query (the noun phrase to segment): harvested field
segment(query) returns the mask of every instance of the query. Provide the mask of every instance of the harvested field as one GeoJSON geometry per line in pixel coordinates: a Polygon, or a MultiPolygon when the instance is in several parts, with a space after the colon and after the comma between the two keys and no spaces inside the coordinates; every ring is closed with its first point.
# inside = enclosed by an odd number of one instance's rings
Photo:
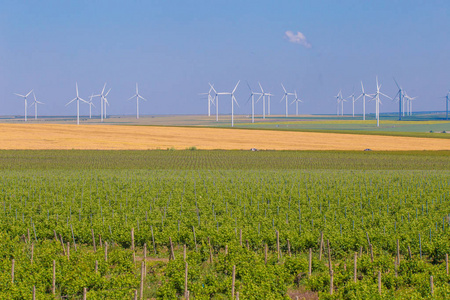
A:
{"type": "Polygon", "coordinates": [[[294,132],[259,130],[204,128],[170,127],[144,126],[106,125],[83,125],[39,124],[0,124],[0,149],[80,149],[125,150],[164,149],[168,148],[183,149],[194,147],[198,149],[251,149],[249,148],[280,150],[362,150],[368,148],[375,150],[450,150],[450,141],[445,139],[382,136],[305,132],[294,132]]]}

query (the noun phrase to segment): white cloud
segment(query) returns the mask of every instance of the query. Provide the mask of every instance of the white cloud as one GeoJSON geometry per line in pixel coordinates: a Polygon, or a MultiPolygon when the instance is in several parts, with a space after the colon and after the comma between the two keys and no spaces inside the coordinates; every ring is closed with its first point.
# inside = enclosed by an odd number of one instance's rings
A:
{"type": "Polygon", "coordinates": [[[300,32],[295,33],[291,31],[286,31],[285,33],[285,37],[289,42],[302,45],[303,46],[306,48],[310,48],[312,47],[310,43],[307,40],[304,34],[300,32]]]}

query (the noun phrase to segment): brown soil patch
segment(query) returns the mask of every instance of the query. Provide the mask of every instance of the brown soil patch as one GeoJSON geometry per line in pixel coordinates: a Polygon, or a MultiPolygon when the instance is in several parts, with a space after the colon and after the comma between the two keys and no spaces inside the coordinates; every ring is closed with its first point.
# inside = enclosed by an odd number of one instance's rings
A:
{"type": "Polygon", "coordinates": [[[0,124],[0,149],[85,149],[108,150],[130,150],[163,149],[171,148],[182,149],[193,147],[200,149],[242,149],[249,150],[250,148],[280,150],[362,150],[368,148],[376,150],[450,150],[450,140],[444,139],[402,137],[324,133],[233,129],[167,127],[145,126],[103,125],[86,125],[44,124],[0,124]]]}

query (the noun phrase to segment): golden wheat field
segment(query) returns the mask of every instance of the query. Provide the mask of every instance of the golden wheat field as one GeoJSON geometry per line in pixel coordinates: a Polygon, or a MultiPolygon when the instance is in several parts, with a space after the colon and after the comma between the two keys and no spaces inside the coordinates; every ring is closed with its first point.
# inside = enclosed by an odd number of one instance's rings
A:
{"type": "Polygon", "coordinates": [[[0,149],[74,149],[123,150],[164,149],[168,148],[183,149],[194,147],[198,149],[251,149],[249,148],[280,150],[362,150],[368,148],[375,150],[450,150],[450,140],[444,139],[383,136],[304,132],[291,132],[260,130],[174,127],[112,125],[84,125],[40,124],[0,124],[0,149]]]}

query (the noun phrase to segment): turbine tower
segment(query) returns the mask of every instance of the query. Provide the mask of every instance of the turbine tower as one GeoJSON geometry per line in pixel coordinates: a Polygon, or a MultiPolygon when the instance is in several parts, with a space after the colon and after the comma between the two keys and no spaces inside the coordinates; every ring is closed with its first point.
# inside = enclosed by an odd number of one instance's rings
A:
{"type": "Polygon", "coordinates": [[[355,102],[359,99],[355,98],[355,94],[353,90],[353,93],[346,99],[351,99],[352,101],[352,117],[356,116],[355,115],[354,112],[355,114],[355,102]]]}
{"type": "Polygon", "coordinates": [[[77,103],[77,125],[79,125],[79,101],[81,101],[85,103],[89,103],[83,99],[79,97],[78,86],[76,82],[76,97],[67,103],[66,106],[73,102],[74,101],[78,102],[77,103]]]}
{"type": "Polygon", "coordinates": [[[342,106],[342,110],[341,114],[343,115],[343,101],[345,101],[343,97],[342,98],[342,94],[341,89],[335,97],[337,102],[337,116],[339,116],[339,108],[341,104],[342,106]]]}
{"type": "Polygon", "coordinates": [[[106,107],[109,106],[109,101],[108,103],[107,97],[109,93],[111,90],[110,88],[107,93],[103,96],[103,101],[104,99],[103,103],[104,107],[103,111],[104,113],[104,118],[102,119],[106,119],[107,118],[106,107]]]}
{"type": "Polygon", "coordinates": [[[37,100],[34,91],[33,94],[34,100],[30,106],[30,107],[34,105],[35,115],[35,120],[37,120],[37,105],[40,104],[45,104],[37,100]]]}
{"type": "MultiPolygon", "coordinates": [[[[258,82],[259,86],[261,90],[261,91],[260,95],[262,96],[263,104],[263,119],[265,119],[266,113],[265,114],[266,109],[265,98],[268,94],[264,92],[264,91],[260,83],[261,82],[258,82]]],[[[258,97],[260,98],[256,101],[258,102],[261,98],[262,97],[258,97]]],[[[269,106],[270,108],[270,105],[269,106]]],[[[270,109],[269,110],[270,112],[270,109]]]]}
{"type": "Polygon", "coordinates": [[[393,99],[381,92],[380,91],[381,85],[379,85],[377,76],[376,79],[376,81],[377,89],[375,94],[374,95],[371,100],[375,100],[376,102],[376,111],[377,127],[379,127],[379,110],[380,112],[379,106],[381,103],[380,96],[383,96],[392,100],[393,99]]]}
{"type": "Polygon", "coordinates": [[[286,108],[285,116],[288,117],[288,96],[294,96],[294,93],[288,93],[285,88],[283,84],[281,84],[282,87],[284,91],[284,95],[281,100],[280,102],[282,102],[284,98],[286,102],[285,105],[285,110],[286,108]]]}
{"type": "Polygon", "coordinates": [[[360,98],[363,97],[363,120],[365,120],[366,113],[365,112],[365,105],[366,99],[365,101],[366,96],[370,97],[374,96],[373,95],[365,93],[364,87],[362,81],[361,82],[362,93],[357,97],[355,101],[356,101],[360,98]]]}
{"type": "Polygon", "coordinates": [[[444,99],[445,99],[446,105],[446,120],[448,120],[448,109],[450,98],[450,90],[449,90],[446,95],[445,97],[440,97],[444,99]]]}
{"type": "Polygon", "coordinates": [[[213,97],[211,95],[212,87],[210,87],[209,91],[206,93],[201,93],[198,95],[207,95],[207,105],[208,113],[208,117],[211,116],[211,104],[215,105],[214,104],[213,97]]]}
{"type": "Polygon", "coordinates": [[[296,106],[296,116],[298,116],[298,104],[299,102],[303,103],[303,101],[298,98],[297,93],[298,92],[294,91],[295,98],[293,102],[290,104],[294,104],[295,102],[296,106]]]}
{"type": "Polygon", "coordinates": [[[26,123],[27,119],[27,98],[33,91],[32,89],[30,92],[25,95],[23,95],[15,93],[14,94],[18,96],[23,98],[24,100],[24,120],[26,123]]]}
{"type": "Polygon", "coordinates": [[[92,99],[96,96],[92,94],[89,98],[89,103],[88,101],[89,107],[89,117],[91,120],[92,116],[92,106],[94,106],[95,108],[94,102],[93,104],[92,99]]]}
{"type": "Polygon", "coordinates": [[[395,101],[398,97],[399,109],[399,120],[401,120],[403,111],[403,107],[405,99],[405,92],[402,88],[397,82],[395,78],[393,78],[395,83],[398,88],[398,90],[396,94],[392,99],[395,101]]]}
{"type": "Polygon", "coordinates": [[[213,92],[214,91],[215,94],[213,98],[214,98],[214,102],[216,107],[216,122],[218,122],[219,108],[219,95],[216,90],[215,90],[213,85],[210,82],[209,84],[211,88],[213,92]]]}
{"type": "Polygon", "coordinates": [[[240,80],[239,80],[236,85],[232,91],[233,92],[227,92],[217,93],[217,95],[230,95],[231,97],[231,127],[234,127],[234,103],[239,106],[239,105],[234,95],[235,92],[240,82],[240,80]]]}
{"type": "Polygon", "coordinates": [[[104,94],[106,86],[106,83],[105,83],[102,90],[100,94],[95,95],[91,98],[100,97],[100,105],[101,111],[100,116],[101,122],[103,122],[104,114],[104,104],[105,94],[104,94]]]}
{"type": "Polygon", "coordinates": [[[247,85],[250,90],[251,94],[248,99],[247,102],[251,100],[252,110],[252,123],[254,123],[254,106],[255,102],[254,99],[254,95],[260,95],[257,101],[261,98],[263,94],[262,93],[258,93],[254,92],[253,91],[250,86],[248,82],[247,81],[247,85]]]}
{"type": "Polygon", "coordinates": [[[128,100],[130,100],[134,98],[136,98],[136,105],[137,109],[136,118],[139,119],[139,99],[141,99],[145,101],[147,101],[146,99],[139,94],[138,89],[138,83],[136,83],[136,94],[129,98],[128,100]]]}

